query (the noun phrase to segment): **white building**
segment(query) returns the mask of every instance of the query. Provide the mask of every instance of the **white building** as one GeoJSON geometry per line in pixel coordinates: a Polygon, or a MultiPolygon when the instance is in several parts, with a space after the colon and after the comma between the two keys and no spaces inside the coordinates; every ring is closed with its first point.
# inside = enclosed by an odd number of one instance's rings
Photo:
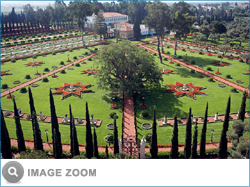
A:
{"type": "MultiPolygon", "coordinates": [[[[103,16],[105,19],[105,23],[106,23],[108,27],[110,25],[108,24],[113,24],[121,22],[127,22],[128,20],[128,15],[126,15],[114,12],[103,12],[103,16]]],[[[96,16],[93,12],[93,15],[88,17],[87,18],[87,27],[91,28],[95,26],[94,25],[96,16]]]]}

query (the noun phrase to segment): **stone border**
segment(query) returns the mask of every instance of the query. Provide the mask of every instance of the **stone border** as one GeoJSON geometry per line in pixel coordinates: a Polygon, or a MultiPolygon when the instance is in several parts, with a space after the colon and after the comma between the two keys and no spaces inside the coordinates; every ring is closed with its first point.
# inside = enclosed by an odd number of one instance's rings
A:
{"type": "Polygon", "coordinates": [[[150,123],[143,123],[141,126],[143,129],[148,130],[152,128],[152,124],[150,123]],[[151,126],[147,128],[142,125],[145,125],[148,124],[151,126]]]}

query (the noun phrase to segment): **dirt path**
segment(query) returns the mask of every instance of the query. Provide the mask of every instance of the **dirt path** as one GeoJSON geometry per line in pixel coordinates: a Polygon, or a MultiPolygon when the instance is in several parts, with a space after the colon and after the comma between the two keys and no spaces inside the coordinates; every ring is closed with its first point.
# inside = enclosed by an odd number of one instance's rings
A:
{"type": "Polygon", "coordinates": [[[136,143],[136,133],[135,128],[134,113],[134,109],[133,98],[131,97],[128,97],[124,98],[124,103],[123,122],[123,152],[129,155],[135,156],[138,157],[138,151],[136,143]]]}

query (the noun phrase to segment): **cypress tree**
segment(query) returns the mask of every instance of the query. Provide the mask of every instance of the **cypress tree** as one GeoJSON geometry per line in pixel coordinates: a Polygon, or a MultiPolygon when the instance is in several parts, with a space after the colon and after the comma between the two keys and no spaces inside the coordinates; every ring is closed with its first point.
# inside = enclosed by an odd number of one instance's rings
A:
{"type": "Polygon", "coordinates": [[[86,101],[86,157],[90,159],[91,158],[93,157],[93,145],[92,136],[91,127],[88,108],[88,104],[86,101]]]}
{"type": "Polygon", "coordinates": [[[193,138],[192,150],[191,157],[193,159],[197,158],[197,139],[198,131],[197,127],[198,129],[197,124],[197,119],[196,121],[195,128],[193,138]]]}
{"type": "Polygon", "coordinates": [[[153,123],[152,132],[151,143],[150,148],[151,158],[157,158],[158,150],[157,143],[157,139],[156,124],[156,119],[155,108],[154,111],[153,123]]]}
{"type": "Polygon", "coordinates": [[[106,159],[110,158],[109,157],[108,150],[108,146],[106,144],[105,151],[106,155],[106,159]]]}
{"type": "Polygon", "coordinates": [[[60,153],[59,146],[57,144],[59,143],[57,137],[58,137],[57,134],[55,127],[53,130],[53,134],[52,132],[54,138],[53,143],[53,152],[54,158],[58,159],[62,157],[62,154],[60,153]],[[58,146],[55,146],[56,145],[58,146]]]}
{"type": "Polygon", "coordinates": [[[71,145],[71,149],[70,149],[72,157],[77,156],[75,155],[80,155],[79,148],[78,140],[77,138],[77,134],[75,126],[74,118],[72,114],[71,105],[69,105],[70,117],[70,133],[71,145]]]}
{"type": "Polygon", "coordinates": [[[246,92],[243,92],[242,101],[241,106],[238,117],[238,120],[242,120],[244,123],[245,114],[246,100],[246,92]]]}
{"type": "Polygon", "coordinates": [[[185,141],[184,154],[185,158],[190,158],[191,154],[191,143],[192,139],[191,141],[192,136],[191,132],[192,128],[191,115],[191,107],[189,110],[189,114],[188,119],[186,125],[186,136],[185,141]]]}
{"type": "Polygon", "coordinates": [[[113,138],[114,146],[114,154],[119,154],[119,150],[118,139],[118,134],[116,122],[116,119],[114,119],[114,135],[113,136],[114,140],[113,138]]]}
{"type": "Polygon", "coordinates": [[[178,127],[177,118],[176,114],[174,118],[174,122],[173,133],[171,143],[172,143],[171,146],[171,151],[169,157],[170,159],[174,159],[178,158],[179,153],[178,152],[178,127]]]}
{"type": "Polygon", "coordinates": [[[98,148],[97,137],[96,132],[94,127],[94,157],[99,158],[98,148]]]}
{"type": "Polygon", "coordinates": [[[206,156],[206,138],[207,122],[208,106],[208,102],[207,104],[205,114],[204,120],[203,122],[203,126],[201,135],[200,146],[200,158],[205,158],[206,156]]]}
{"type": "MultiPolygon", "coordinates": [[[[34,102],[32,94],[30,87],[28,89],[29,94],[29,98],[30,112],[31,116],[33,113],[34,111],[36,115],[35,105],[34,107],[34,102]]],[[[32,123],[33,125],[33,120],[32,123]]]]}
{"type": "Polygon", "coordinates": [[[229,95],[227,106],[225,114],[225,118],[223,124],[223,129],[222,129],[220,141],[218,155],[219,153],[219,158],[222,159],[228,158],[227,157],[227,136],[226,134],[228,130],[229,122],[230,106],[231,99],[229,95]]]}
{"type": "Polygon", "coordinates": [[[18,150],[19,152],[24,151],[26,151],[25,142],[22,129],[20,121],[20,119],[17,108],[16,104],[15,99],[13,99],[14,107],[14,115],[16,127],[16,132],[18,144],[18,150]]]}
{"type": "Polygon", "coordinates": [[[3,114],[2,109],[1,110],[1,149],[2,157],[5,159],[11,159],[12,157],[11,149],[11,145],[9,136],[8,129],[7,129],[3,114]]]}
{"type": "Polygon", "coordinates": [[[41,133],[37,119],[36,113],[34,111],[31,116],[32,118],[33,133],[34,141],[34,149],[37,150],[43,150],[43,144],[41,136],[41,133]]]}
{"type": "Polygon", "coordinates": [[[55,108],[54,101],[51,90],[50,91],[50,104],[51,118],[52,134],[53,150],[53,152],[57,151],[57,154],[55,155],[59,156],[54,158],[60,158],[62,154],[62,150],[61,137],[59,129],[58,121],[55,108]],[[54,132],[54,128],[56,132],[55,134],[54,132]],[[55,138],[54,134],[55,136],[56,134],[56,140],[55,138]]]}

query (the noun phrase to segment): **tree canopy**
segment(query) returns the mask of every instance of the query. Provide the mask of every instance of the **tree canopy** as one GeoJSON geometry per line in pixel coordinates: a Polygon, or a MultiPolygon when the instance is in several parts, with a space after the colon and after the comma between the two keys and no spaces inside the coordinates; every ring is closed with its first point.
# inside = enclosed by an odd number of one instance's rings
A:
{"type": "Polygon", "coordinates": [[[142,49],[132,44],[128,41],[122,41],[122,42],[114,44],[109,45],[103,48],[101,52],[99,52],[98,57],[98,62],[97,62],[100,66],[99,70],[97,74],[98,79],[97,80],[98,86],[103,89],[111,90],[115,88],[119,89],[129,95],[131,95],[133,91],[140,91],[144,88],[143,83],[147,83],[156,85],[160,87],[160,81],[162,81],[162,75],[158,66],[154,62],[153,56],[146,52],[142,49]]]}

